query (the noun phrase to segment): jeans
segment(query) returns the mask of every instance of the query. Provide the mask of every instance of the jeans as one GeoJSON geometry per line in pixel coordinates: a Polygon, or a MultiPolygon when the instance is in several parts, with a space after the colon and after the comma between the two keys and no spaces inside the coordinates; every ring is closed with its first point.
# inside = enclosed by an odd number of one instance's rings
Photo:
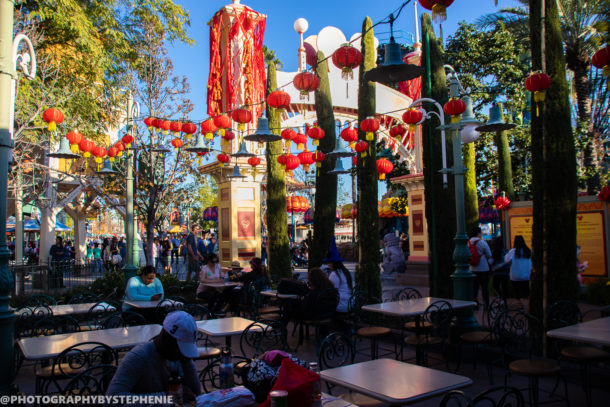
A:
{"type": "Polygon", "coordinates": [[[94,260],[94,272],[97,273],[102,273],[103,269],[102,268],[102,259],[100,258],[94,260]]]}
{"type": "Polygon", "coordinates": [[[474,285],[474,295],[475,301],[478,297],[478,293],[479,285],[481,286],[483,301],[486,308],[489,304],[489,282],[490,272],[488,271],[480,272],[474,271],[475,276],[474,285]]]}

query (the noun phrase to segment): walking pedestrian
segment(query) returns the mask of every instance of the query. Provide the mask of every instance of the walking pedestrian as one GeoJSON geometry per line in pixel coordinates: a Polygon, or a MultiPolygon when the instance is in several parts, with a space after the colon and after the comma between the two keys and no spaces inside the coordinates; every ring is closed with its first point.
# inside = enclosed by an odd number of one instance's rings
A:
{"type": "Polygon", "coordinates": [[[484,307],[487,308],[489,304],[489,287],[490,263],[492,256],[488,243],[482,238],[482,231],[480,227],[475,227],[471,232],[471,237],[468,242],[468,246],[471,253],[470,267],[470,271],[475,274],[474,287],[474,297],[477,302],[479,286],[481,286],[482,298],[484,303],[484,307]]]}
{"type": "Polygon", "coordinates": [[[530,249],[526,244],[522,235],[516,235],[513,244],[513,248],[505,255],[505,262],[510,264],[510,280],[515,292],[515,296],[522,304],[526,312],[528,310],[529,284],[532,268],[532,260],[531,262],[532,253],[530,249]]]}

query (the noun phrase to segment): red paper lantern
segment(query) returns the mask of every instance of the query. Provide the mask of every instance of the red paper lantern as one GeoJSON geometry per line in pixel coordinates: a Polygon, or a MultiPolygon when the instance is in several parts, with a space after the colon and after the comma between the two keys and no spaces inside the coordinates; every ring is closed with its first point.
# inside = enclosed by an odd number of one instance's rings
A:
{"type": "Polygon", "coordinates": [[[402,124],[399,124],[392,127],[389,132],[392,137],[402,140],[402,137],[406,134],[407,130],[402,124]]]}
{"type": "Polygon", "coordinates": [[[92,141],[85,139],[83,139],[79,144],[79,150],[83,153],[83,157],[87,158],[91,156],[91,151],[92,151],[94,147],[94,143],[92,141]]]}
{"type": "Polygon", "coordinates": [[[383,158],[376,160],[376,163],[377,171],[379,175],[379,180],[384,180],[386,175],[392,171],[394,166],[393,165],[389,160],[383,158]]]}
{"type": "Polygon", "coordinates": [[[321,165],[325,158],[325,154],[319,150],[318,150],[314,152],[312,157],[313,159],[316,163],[316,167],[321,167],[321,165]]]}
{"type": "Polygon", "coordinates": [[[293,139],[292,141],[297,144],[297,150],[302,150],[303,148],[303,146],[307,144],[307,137],[306,135],[301,133],[297,133],[293,139]]]}
{"type": "Polygon", "coordinates": [[[108,148],[107,153],[110,162],[114,162],[115,158],[119,152],[117,147],[116,146],[112,146],[108,148]]]}
{"type": "Polygon", "coordinates": [[[306,150],[298,154],[298,158],[305,172],[309,172],[309,166],[314,163],[313,157],[313,153],[305,149],[306,150]]]}
{"type": "Polygon", "coordinates": [[[190,122],[187,122],[182,124],[182,130],[185,134],[186,132],[186,138],[191,138],[191,136],[197,131],[197,127],[194,123],[190,122]]]}
{"type": "Polygon", "coordinates": [[[106,154],[106,149],[100,146],[94,146],[91,152],[95,157],[95,162],[99,164],[101,164],[103,160],[103,158],[106,154]]]}
{"type": "Polygon", "coordinates": [[[310,72],[302,72],[294,76],[293,83],[296,89],[300,91],[300,99],[303,100],[308,99],[309,95],[309,92],[315,91],[319,85],[319,78],[314,74],[310,72]]]}
{"type": "Polygon", "coordinates": [[[432,11],[432,17],[434,22],[440,23],[445,21],[447,17],[446,14],[446,8],[452,4],[454,0],[420,0],[420,5],[424,8],[432,11]]]}
{"type": "Polygon", "coordinates": [[[466,105],[464,101],[460,99],[454,98],[445,103],[443,107],[444,112],[451,117],[451,123],[455,123],[459,122],[461,114],[465,111],[466,105]]]}
{"type": "Polygon", "coordinates": [[[500,196],[495,200],[494,204],[498,210],[504,210],[509,208],[511,203],[511,202],[508,198],[500,196]]]}
{"type": "Polygon", "coordinates": [[[249,123],[251,122],[253,117],[251,112],[247,109],[247,108],[243,107],[233,111],[231,115],[233,120],[238,123],[238,130],[242,131],[245,130],[245,124],[249,123]]]}
{"type": "Polygon", "coordinates": [[[351,148],[353,148],[356,141],[358,141],[358,133],[357,128],[356,130],[350,122],[350,126],[346,128],[341,131],[340,136],[348,145],[351,148]]]}
{"type": "Polygon", "coordinates": [[[403,113],[402,118],[403,122],[407,124],[409,128],[409,131],[415,131],[416,125],[423,119],[423,115],[422,111],[418,109],[411,108],[403,113]]]}
{"type": "Polygon", "coordinates": [[[215,126],[219,129],[219,133],[221,137],[223,137],[225,133],[225,129],[229,129],[232,125],[232,121],[230,117],[224,114],[221,114],[221,115],[214,117],[213,121],[215,126]]]}
{"type": "Polygon", "coordinates": [[[182,130],[182,123],[177,121],[174,121],[170,122],[170,131],[173,133],[174,137],[177,137],[178,135],[182,130]]]}
{"type": "Polygon", "coordinates": [[[267,97],[267,101],[268,105],[276,109],[286,109],[289,107],[291,100],[290,95],[286,92],[281,90],[277,90],[270,93],[267,97]]]}
{"type": "Polygon", "coordinates": [[[284,144],[286,148],[289,148],[290,146],[291,141],[295,138],[297,134],[294,130],[290,128],[287,128],[283,130],[282,129],[281,136],[283,140],[284,138],[285,142],[284,144]]]}
{"type": "Polygon", "coordinates": [[[152,130],[154,121],[155,119],[151,117],[147,117],[144,121],[145,124],[149,130],[152,130]]]}
{"type": "Polygon", "coordinates": [[[70,148],[73,153],[78,153],[79,150],[78,145],[82,140],[83,138],[82,134],[75,130],[76,131],[69,132],[66,136],[70,144],[70,148]]]}
{"type": "Polygon", "coordinates": [[[160,120],[158,123],[159,127],[162,131],[163,134],[167,135],[169,132],[171,124],[171,122],[167,120],[160,120]]]}
{"type": "Polygon", "coordinates": [[[177,138],[171,141],[172,146],[174,147],[176,151],[183,145],[183,141],[177,138]]]}
{"type": "Polygon", "coordinates": [[[610,46],[606,46],[596,52],[593,56],[591,61],[594,66],[599,69],[602,69],[602,74],[605,76],[610,76],[610,46]]]}
{"type": "Polygon", "coordinates": [[[545,73],[533,73],[527,78],[525,82],[525,86],[527,90],[534,93],[534,100],[536,104],[536,116],[540,115],[539,114],[539,103],[545,100],[546,89],[550,88],[551,82],[551,77],[545,73]]]}
{"type": "Polygon", "coordinates": [[[213,119],[207,119],[201,123],[201,134],[205,134],[205,138],[208,140],[213,140],[214,134],[214,133],[217,129],[216,125],[214,123],[213,119]]]}
{"type": "Polygon", "coordinates": [[[124,152],[125,148],[124,144],[120,141],[118,141],[114,146],[116,147],[118,151],[117,156],[120,157],[123,155],[123,150],[124,152]]]}
{"type": "Polygon", "coordinates": [[[366,151],[368,150],[369,146],[369,144],[365,141],[361,141],[355,144],[355,149],[357,153],[361,154],[361,157],[365,157],[366,155],[366,151]]]}
{"type": "Polygon", "coordinates": [[[230,131],[225,131],[223,138],[223,140],[227,141],[227,142],[232,140],[236,137],[235,136],[234,132],[230,131]]]}
{"type": "Polygon", "coordinates": [[[301,196],[297,196],[300,201],[300,212],[306,212],[310,207],[310,205],[306,198],[301,196]]]}
{"type": "Polygon", "coordinates": [[[324,130],[317,126],[313,126],[307,130],[307,134],[313,141],[313,145],[318,147],[319,143],[319,139],[320,141],[325,135],[324,130]]]}
{"type": "Polygon", "coordinates": [[[134,138],[133,136],[129,134],[125,134],[122,138],[122,142],[124,143],[127,148],[130,148],[131,144],[134,140],[134,138]]]}
{"type": "Polygon", "coordinates": [[[49,131],[56,131],[56,125],[62,123],[64,119],[63,113],[57,109],[51,108],[43,111],[43,119],[48,125],[47,127],[49,131]]]}
{"type": "Polygon", "coordinates": [[[342,78],[346,80],[353,79],[353,69],[358,67],[362,60],[362,56],[361,52],[350,44],[346,43],[334,51],[332,55],[332,61],[334,65],[338,68],[342,70],[342,78]]]}
{"type": "Polygon", "coordinates": [[[357,162],[358,160],[357,155],[354,155],[352,158],[352,164],[355,168],[357,166],[357,162]]]}
{"type": "Polygon", "coordinates": [[[287,196],[286,199],[286,211],[289,213],[293,212],[292,211],[292,198],[291,196],[287,196]]]}
{"type": "Polygon", "coordinates": [[[379,130],[380,124],[376,118],[372,117],[368,117],[360,122],[360,129],[366,133],[366,141],[373,141],[375,137],[375,132],[379,130]]]}
{"type": "Polygon", "coordinates": [[[250,166],[255,167],[261,163],[261,159],[255,156],[251,156],[253,157],[249,157],[247,161],[250,166]]]}
{"type": "Polygon", "coordinates": [[[277,161],[278,163],[284,167],[285,167],[286,163],[287,156],[283,154],[279,156],[278,155],[277,161]]]}
{"type": "Polygon", "coordinates": [[[295,169],[300,165],[300,161],[298,157],[294,155],[290,154],[286,154],[285,171],[290,172],[295,169]]]}
{"type": "Polygon", "coordinates": [[[601,201],[606,202],[610,202],[610,186],[607,185],[603,187],[598,195],[598,199],[601,201]]]}
{"type": "Polygon", "coordinates": [[[230,158],[230,156],[224,153],[221,153],[217,155],[217,159],[220,164],[220,167],[224,167],[225,164],[229,162],[230,158]]]}

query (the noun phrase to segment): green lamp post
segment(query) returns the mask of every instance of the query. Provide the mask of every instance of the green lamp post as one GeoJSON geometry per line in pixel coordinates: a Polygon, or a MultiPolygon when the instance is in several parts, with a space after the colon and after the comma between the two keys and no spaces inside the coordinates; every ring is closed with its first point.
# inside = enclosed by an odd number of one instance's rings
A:
{"type": "MultiPolygon", "coordinates": [[[[123,270],[127,280],[137,275],[139,260],[139,251],[137,241],[135,234],[136,216],[134,211],[135,181],[134,173],[136,150],[132,143],[130,148],[126,149],[127,156],[126,181],[126,198],[125,202],[126,220],[125,224],[126,246],[126,257],[125,266],[123,270]]],[[[130,90],[128,94],[127,111],[127,133],[134,130],[133,122],[139,115],[139,105],[133,101],[133,97],[130,90]]]]}

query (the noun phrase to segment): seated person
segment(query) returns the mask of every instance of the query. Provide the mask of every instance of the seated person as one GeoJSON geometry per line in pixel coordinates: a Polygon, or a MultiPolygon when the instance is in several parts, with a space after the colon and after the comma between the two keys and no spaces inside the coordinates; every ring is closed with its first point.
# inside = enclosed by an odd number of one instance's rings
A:
{"type": "Polygon", "coordinates": [[[221,269],[218,256],[214,253],[212,253],[207,256],[207,263],[201,267],[199,285],[196,292],[197,298],[204,300],[208,305],[209,310],[213,313],[218,312],[223,306],[222,295],[213,287],[206,286],[205,283],[224,282],[224,274],[221,269]]]}
{"type": "Polygon", "coordinates": [[[234,309],[238,303],[248,305],[251,303],[251,298],[249,298],[250,286],[254,285],[255,289],[259,292],[270,285],[265,266],[264,266],[261,258],[256,257],[251,259],[250,264],[251,268],[251,272],[243,272],[238,260],[232,263],[232,272],[236,274],[238,269],[239,271],[231,281],[238,281],[243,283],[241,287],[235,287],[232,292],[230,302],[234,309]]]}
{"type": "Polygon", "coordinates": [[[333,285],[337,290],[339,294],[339,302],[335,310],[340,313],[348,313],[348,308],[349,300],[352,294],[353,286],[352,278],[350,273],[338,257],[336,260],[329,263],[330,267],[329,279],[333,285]]]}
{"type": "Polygon", "coordinates": [[[193,402],[201,392],[200,386],[195,365],[192,359],[198,357],[198,353],[196,340],[197,334],[197,326],[192,316],[183,311],[175,311],[168,314],[163,322],[163,327],[158,335],[151,341],[138,345],[126,354],[122,360],[108,387],[106,395],[164,395],[168,393],[170,377],[182,377],[182,397],[185,404],[193,402]]]}
{"type": "MultiPolygon", "coordinates": [[[[312,268],[308,274],[308,279],[309,291],[303,299],[301,306],[300,315],[302,319],[310,320],[316,318],[316,310],[325,309],[330,307],[330,303],[326,305],[318,303],[318,298],[321,292],[330,288],[334,288],[326,273],[319,268],[312,268]]],[[[333,304],[331,309],[336,307],[336,304],[333,304]]]]}
{"type": "Polygon", "coordinates": [[[243,269],[241,266],[239,261],[233,261],[231,265],[231,269],[228,273],[229,279],[231,281],[238,281],[239,278],[242,273],[243,269]]]}
{"type": "MultiPolygon", "coordinates": [[[[140,275],[133,277],[128,280],[125,292],[125,300],[138,301],[151,301],[162,300],[164,297],[164,292],[162,284],[160,280],[156,278],[155,266],[149,265],[140,269],[140,275]]],[[[123,304],[123,311],[127,310],[131,308],[129,305],[123,304]]]]}

